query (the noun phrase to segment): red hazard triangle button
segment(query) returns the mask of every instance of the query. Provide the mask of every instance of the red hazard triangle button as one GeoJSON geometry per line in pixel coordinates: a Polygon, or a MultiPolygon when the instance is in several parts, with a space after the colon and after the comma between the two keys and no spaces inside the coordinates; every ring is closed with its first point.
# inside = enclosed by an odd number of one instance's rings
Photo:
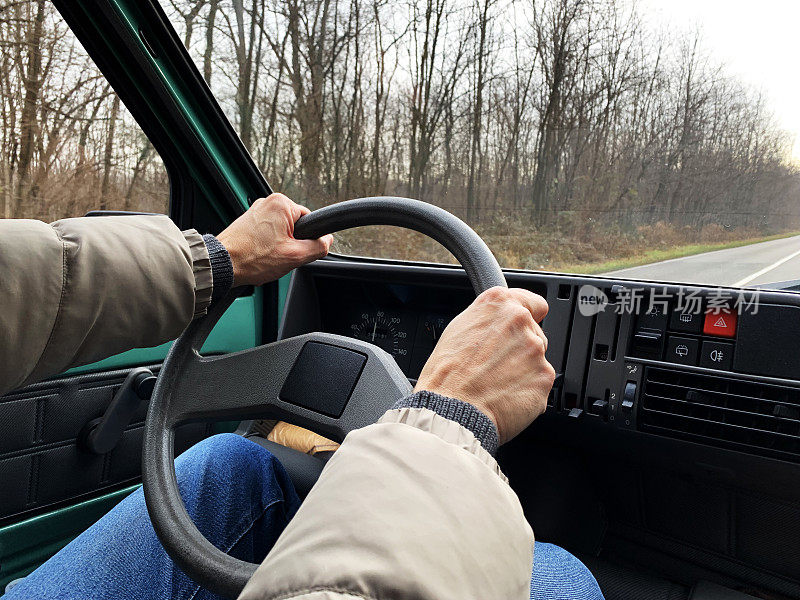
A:
{"type": "Polygon", "coordinates": [[[705,317],[703,334],[724,337],[734,337],[736,332],[737,318],[737,313],[729,309],[725,309],[715,313],[712,311],[707,313],[705,317]]]}

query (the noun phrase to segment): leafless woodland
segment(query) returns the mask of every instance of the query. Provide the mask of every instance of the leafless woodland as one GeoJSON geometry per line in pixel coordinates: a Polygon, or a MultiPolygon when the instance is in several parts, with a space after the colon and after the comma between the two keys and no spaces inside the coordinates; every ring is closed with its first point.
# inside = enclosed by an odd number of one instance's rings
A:
{"type": "MultiPolygon", "coordinates": [[[[789,230],[800,222],[800,176],[790,157],[793,140],[779,127],[763,94],[727,74],[695,29],[659,30],[631,0],[163,0],[163,7],[236,130],[273,187],[312,207],[361,195],[393,194],[420,198],[456,212],[485,235],[502,262],[510,266],[537,267],[616,256],[659,245],[724,240],[789,230]]],[[[152,148],[48,1],[0,0],[1,197],[4,215],[52,219],[99,207],[164,209],[167,201],[167,177],[152,148]]],[[[430,245],[394,230],[342,236],[345,249],[404,257],[437,256],[430,245]]]]}

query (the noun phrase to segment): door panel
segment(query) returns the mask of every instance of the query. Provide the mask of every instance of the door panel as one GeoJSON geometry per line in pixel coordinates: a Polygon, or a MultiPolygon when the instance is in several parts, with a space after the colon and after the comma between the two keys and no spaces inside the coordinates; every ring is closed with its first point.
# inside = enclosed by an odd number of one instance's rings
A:
{"type": "MultiPolygon", "coordinates": [[[[101,416],[130,370],[119,370],[59,378],[33,385],[0,398],[0,482],[0,523],[7,523],[29,514],[133,482],[140,474],[141,435],[146,409],[145,402],[125,431],[125,435],[111,452],[102,455],[94,454],[78,446],[78,438],[83,427],[93,419],[101,416]],[[5,416],[15,413],[25,416],[11,420],[5,416]]],[[[211,428],[206,424],[192,424],[183,427],[175,449],[180,452],[209,433],[211,428]]]]}
{"type": "Polygon", "coordinates": [[[133,485],[109,492],[97,497],[13,524],[0,528],[0,592],[13,580],[26,575],[59,550],[139,486],[133,485]]]}
{"type": "MultiPolygon", "coordinates": [[[[0,562],[0,592],[8,582],[29,572],[92,523],[137,486],[140,477],[142,434],[146,408],[144,402],[113,451],[103,455],[92,454],[79,447],[76,440],[86,423],[102,415],[132,367],[146,365],[156,372],[172,342],[152,348],[131,350],[92,364],[70,370],[62,376],[21,389],[0,397],[0,562]]],[[[250,348],[261,343],[262,321],[262,289],[256,289],[252,295],[238,298],[215,327],[203,348],[204,353],[225,353],[250,348]]],[[[180,429],[176,441],[176,454],[214,432],[211,424],[189,424],[180,429]]]]}
{"type": "MultiPolygon", "coordinates": [[[[64,376],[28,386],[0,397],[0,498],[0,525],[15,520],[22,515],[129,482],[140,476],[141,430],[146,413],[144,402],[115,449],[106,455],[95,455],[80,449],[76,442],[84,425],[103,414],[131,368],[145,363],[155,370],[169,348],[168,343],[154,348],[134,350],[67,372],[64,376]]],[[[215,327],[203,349],[204,353],[227,353],[253,347],[261,342],[261,289],[251,295],[237,299],[215,327]]],[[[204,425],[191,425],[184,429],[179,452],[211,431],[204,425]]]]}

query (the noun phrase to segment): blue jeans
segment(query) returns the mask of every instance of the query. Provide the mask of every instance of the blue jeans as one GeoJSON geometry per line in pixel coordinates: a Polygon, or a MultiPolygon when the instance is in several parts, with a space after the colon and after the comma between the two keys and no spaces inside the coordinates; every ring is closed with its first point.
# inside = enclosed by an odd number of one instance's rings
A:
{"type": "MultiPolygon", "coordinates": [[[[122,501],[101,519],[13,588],[2,600],[94,600],[124,598],[171,600],[220,600],[218,596],[201,588],[176,567],[161,546],[150,523],[141,488],[122,501]]],[[[216,547],[243,560],[260,563],[301,504],[286,471],[276,458],[262,447],[240,436],[224,434],[205,439],[176,459],[176,470],[181,493],[189,513],[200,530],[216,547]]],[[[595,580],[583,564],[560,547],[536,542],[531,598],[546,600],[600,600],[602,596],[595,580]]]]}

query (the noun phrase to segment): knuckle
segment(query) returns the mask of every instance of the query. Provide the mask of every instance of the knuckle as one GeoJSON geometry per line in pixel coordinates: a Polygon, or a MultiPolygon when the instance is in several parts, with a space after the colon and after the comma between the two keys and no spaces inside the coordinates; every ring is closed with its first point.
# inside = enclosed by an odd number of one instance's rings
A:
{"type": "Polygon", "coordinates": [[[532,323],[532,317],[529,311],[523,307],[516,305],[509,308],[508,313],[509,317],[509,321],[513,326],[522,328],[528,326],[532,323]]]}
{"type": "Polygon", "coordinates": [[[280,205],[289,206],[291,202],[288,197],[283,194],[275,192],[269,195],[265,200],[271,204],[275,204],[280,205]]]}
{"type": "Polygon", "coordinates": [[[549,385],[552,386],[555,380],[556,374],[554,367],[547,361],[545,361],[544,368],[544,373],[547,378],[549,385]]]}
{"type": "Polygon", "coordinates": [[[535,356],[540,356],[544,355],[545,351],[545,344],[543,340],[538,335],[534,335],[533,339],[530,340],[530,346],[531,350],[535,356]]]}
{"type": "Polygon", "coordinates": [[[508,294],[508,289],[498,286],[496,287],[492,287],[480,294],[479,298],[487,302],[502,302],[507,298],[508,294]]]}

